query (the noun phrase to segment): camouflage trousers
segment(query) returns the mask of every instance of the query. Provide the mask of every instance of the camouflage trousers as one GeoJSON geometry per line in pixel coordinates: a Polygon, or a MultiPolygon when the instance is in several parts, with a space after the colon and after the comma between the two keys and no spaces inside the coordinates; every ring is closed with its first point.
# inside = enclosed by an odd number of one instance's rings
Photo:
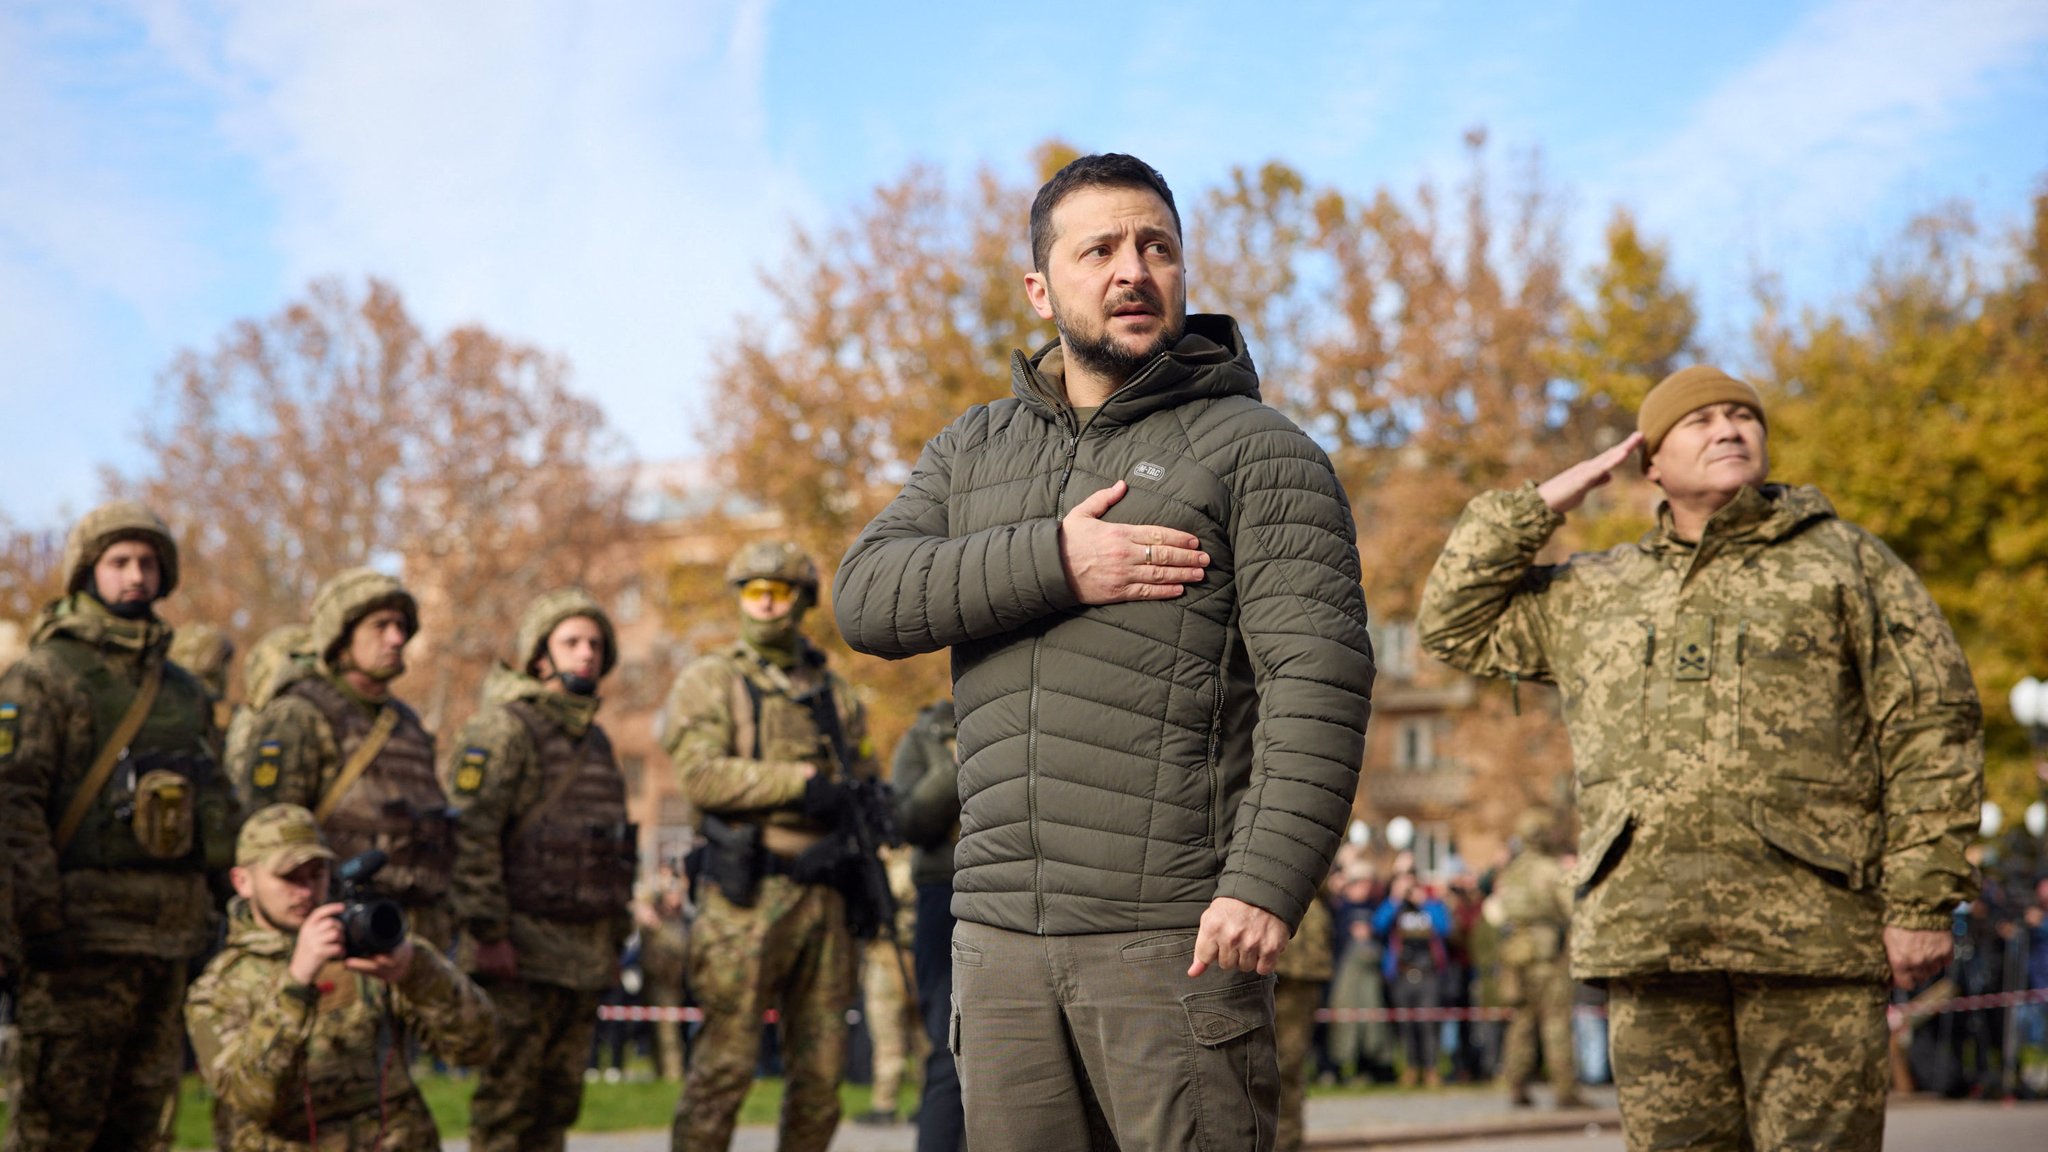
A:
{"type": "Polygon", "coordinates": [[[753,908],[740,908],[727,901],[714,884],[707,884],[690,942],[689,981],[705,1019],[694,1042],[672,1129],[672,1152],[703,1152],[728,1149],[737,1114],[755,1077],[764,1009],[779,1008],[785,1084],[777,1146],[784,1152],[824,1152],[841,1118],[838,1089],[845,1065],[846,1011],[852,999],[855,949],[846,927],[843,898],[831,888],[799,885],[784,876],[763,877],[753,908]]]}
{"type": "Polygon", "coordinates": [[[1302,1146],[1305,1097],[1306,1066],[1312,1045],[1315,1013],[1321,1003],[1324,982],[1281,977],[1275,983],[1275,1045],[1279,1068],[1279,1107],[1274,1148],[1278,1152],[1298,1152],[1302,1146]]]}
{"type": "Polygon", "coordinates": [[[1796,1149],[1878,1152],[1882,1141],[1887,1074],[1886,990],[1878,983],[1709,973],[1610,981],[1611,1054],[1627,1146],[1632,1152],[1673,1149],[1766,1152],[1796,1149]]]}
{"type": "Polygon", "coordinates": [[[1502,967],[1502,987],[1515,1008],[1505,1036],[1501,1081],[1519,1097],[1537,1071],[1539,1050],[1558,1102],[1571,1102],[1580,1097],[1572,1035],[1573,983],[1563,959],[1502,967]]]}
{"type": "Polygon", "coordinates": [[[19,1045],[11,1076],[11,1121],[3,1146],[5,1152],[145,1152],[158,1146],[159,1129],[169,1117],[179,1081],[183,1051],[182,1006],[186,984],[185,962],[134,956],[94,956],[75,960],[59,971],[29,971],[22,982],[17,1013],[19,1045]]]}
{"type": "Polygon", "coordinates": [[[902,965],[898,963],[899,949],[886,940],[874,940],[864,944],[861,980],[866,1019],[872,1047],[873,1078],[870,1109],[893,1114],[897,1109],[903,1077],[913,1060],[922,1061],[928,1050],[919,1014],[912,1010],[911,996],[906,993],[906,978],[915,986],[908,949],[901,949],[902,965]]]}
{"type": "Polygon", "coordinates": [[[567,1131],[579,1114],[583,1091],[583,1070],[588,1063],[600,994],[516,979],[480,982],[496,1009],[498,1041],[491,1062],[481,1071],[470,1108],[470,1147],[477,1152],[562,1152],[567,1131]]]}

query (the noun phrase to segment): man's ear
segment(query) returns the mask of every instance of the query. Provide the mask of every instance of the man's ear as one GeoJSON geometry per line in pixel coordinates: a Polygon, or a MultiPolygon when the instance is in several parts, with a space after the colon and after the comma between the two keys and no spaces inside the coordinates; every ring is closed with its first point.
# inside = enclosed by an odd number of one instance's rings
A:
{"type": "Polygon", "coordinates": [[[231,885],[236,894],[247,899],[253,899],[253,885],[249,870],[240,866],[232,866],[229,870],[229,877],[231,885]]]}
{"type": "Polygon", "coordinates": [[[1024,282],[1027,299],[1036,314],[1042,319],[1051,320],[1053,316],[1048,286],[1044,273],[1035,270],[1024,275],[1024,282]]]}

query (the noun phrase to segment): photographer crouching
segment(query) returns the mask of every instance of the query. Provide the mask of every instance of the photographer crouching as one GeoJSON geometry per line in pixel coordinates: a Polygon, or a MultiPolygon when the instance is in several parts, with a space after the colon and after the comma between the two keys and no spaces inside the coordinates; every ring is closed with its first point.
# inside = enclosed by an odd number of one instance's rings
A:
{"type": "Polygon", "coordinates": [[[228,941],[187,995],[186,1022],[205,1082],[218,1097],[216,1129],[233,1150],[323,1148],[410,1150],[440,1147],[435,1122],[410,1078],[406,1055],[409,1038],[454,1065],[480,1065],[490,1056],[496,1020],[488,996],[430,947],[416,947],[395,904],[361,893],[381,854],[373,852],[336,866],[309,810],[280,803],[250,817],[237,840],[228,941]],[[345,880],[343,900],[328,902],[330,871],[345,880]]]}

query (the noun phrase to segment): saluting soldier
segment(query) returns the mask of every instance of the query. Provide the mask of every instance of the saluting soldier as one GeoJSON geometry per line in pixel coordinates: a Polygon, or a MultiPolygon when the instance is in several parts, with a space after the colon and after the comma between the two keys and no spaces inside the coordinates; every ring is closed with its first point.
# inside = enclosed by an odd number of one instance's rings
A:
{"type": "Polygon", "coordinates": [[[375,848],[386,852],[389,863],[374,877],[372,889],[401,903],[415,935],[445,949],[453,932],[447,900],[453,856],[452,829],[446,797],[437,777],[435,743],[412,708],[393,694],[391,685],[407,671],[404,649],[419,629],[417,602],[397,579],[365,567],[333,576],[315,595],[308,647],[317,661],[311,670],[285,686],[254,715],[233,772],[249,808],[292,802],[313,810],[326,841],[344,860],[375,848]]]}
{"type": "Polygon", "coordinates": [[[471,1102],[470,1146],[480,1152],[538,1152],[561,1149],[578,1114],[600,996],[610,986],[631,924],[629,906],[636,867],[636,834],[627,817],[625,782],[605,731],[596,721],[599,682],[617,663],[616,633],[600,605],[580,588],[541,595],[526,609],[518,628],[516,665],[495,666],[482,688],[482,707],[463,729],[444,765],[444,781],[459,810],[452,906],[473,947],[467,966],[499,1009],[499,1043],[471,1102]]]}
{"type": "Polygon", "coordinates": [[[206,690],[167,658],[173,632],[155,615],[155,604],[179,585],[178,551],[165,522],[140,504],[120,500],[93,510],[72,529],[63,558],[67,594],[44,609],[34,628],[30,653],[0,678],[0,873],[12,874],[12,916],[0,917],[0,967],[23,963],[8,1151],[150,1149],[162,1134],[178,1082],[186,963],[209,942],[213,911],[205,873],[230,866],[238,813],[231,791],[216,767],[217,736],[206,690]]]}

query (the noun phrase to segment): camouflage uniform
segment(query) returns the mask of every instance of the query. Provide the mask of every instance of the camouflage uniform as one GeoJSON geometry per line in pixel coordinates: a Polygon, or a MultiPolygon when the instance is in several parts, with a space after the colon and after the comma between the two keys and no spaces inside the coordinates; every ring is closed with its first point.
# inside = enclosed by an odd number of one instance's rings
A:
{"type": "Polygon", "coordinates": [[[882,850],[898,910],[895,941],[882,938],[866,941],[861,950],[861,990],[872,1053],[871,1118],[883,1116],[895,1117],[903,1076],[913,1060],[922,1061],[926,1053],[920,1014],[913,1010],[915,975],[910,946],[914,931],[916,895],[911,879],[911,862],[908,849],[882,850]]]}
{"type": "Polygon", "coordinates": [[[1334,972],[1334,919],[1325,899],[1320,895],[1310,903],[1299,926],[1275,967],[1275,1045],[1280,1075],[1280,1099],[1276,1131],[1275,1152],[1297,1152],[1302,1147],[1306,1067],[1312,1044],[1316,1011],[1321,1007],[1324,991],[1334,972]]]}
{"type": "MultiPolygon", "coordinates": [[[[635,843],[627,820],[625,783],[604,730],[593,722],[598,699],[555,691],[532,676],[500,664],[486,678],[481,707],[463,729],[443,767],[443,783],[459,808],[452,902],[467,939],[481,945],[510,940],[517,956],[518,977],[498,980],[471,973],[488,990],[500,1017],[500,1041],[491,1063],[482,1070],[471,1106],[470,1146],[480,1152],[559,1150],[578,1115],[600,997],[612,983],[631,924],[628,908],[635,868],[635,843]]],[[[604,672],[616,663],[616,637],[600,606],[579,590],[564,590],[539,597],[522,618],[517,647],[528,669],[555,627],[573,616],[597,621],[605,638],[604,672]]]]}
{"type": "Polygon", "coordinates": [[[178,1017],[188,962],[211,938],[214,908],[205,873],[228,866],[239,813],[213,762],[218,742],[203,687],[166,659],[172,632],[152,614],[133,621],[115,616],[89,591],[93,566],[107,548],[120,540],[145,539],[158,551],[162,596],[177,587],[177,550],[162,522],[141,505],[117,501],[89,513],[71,532],[63,559],[70,593],[47,608],[36,623],[30,653],[0,678],[0,871],[12,871],[12,915],[0,922],[0,957],[24,962],[17,1013],[19,1044],[12,1071],[13,1111],[5,1149],[142,1149],[154,1145],[176,1089],[181,1051],[178,1017]],[[152,668],[162,670],[161,686],[145,719],[68,844],[60,852],[55,829],[152,668]]]}
{"type": "Polygon", "coordinates": [[[254,713],[229,769],[249,808],[288,802],[319,811],[350,757],[389,711],[396,725],[369,767],[320,821],[324,837],[344,859],[377,847],[391,858],[373,882],[373,889],[402,903],[413,933],[445,952],[454,932],[447,898],[454,845],[446,795],[438,780],[434,740],[413,710],[393,695],[376,701],[357,693],[341,672],[340,656],[357,624],[373,611],[391,606],[406,614],[411,632],[417,630],[417,604],[398,581],[369,569],[353,569],[331,578],[316,595],[308,645],[317,662],[309,669],[287,660],[287,672],[299,672],[254,713]]]}
{"type": "MultiPolygon", "coordinates": [[[[659,927],[642,929],[641,962],[644,979],[644,1000],[649,1006],[666,1008],[681,1007],[684,1002],[684,982],[688,951],[687,921],[680,906],[671,908],[657,892],[653,904],[659,927]]],[[[675,1021],[656,1021],[653,1027],[659,1073],[664,1080],[679,1082],[683,1077],[683,1024],[675,1021]]]]}
{"type": "MultiPolygon", "coordinates": [[[[713,883],[705,884],[690,942],[689,983],[704,1013],[677,1108],[671,1145],[678,1152],[724,1149],[755,1071],[763,1010],[780,1007],[786,1085],[777,1146],[789,1152],[823,1152],[837,1126],[846,1031],[843,1015],[851,1001],[856,952],[847,928],[844,899],[830,886],[798,884],[785,874],[764,874],[752,907],[738,907],[713,883]]],[[[828,831],[795,810],[804,795],[806,767],[829,779],[839,772],[833,753],[802,696],[829,685],[859,775],[876,775],[863,713],[849,684],[826,667],[824,655],[793,631],[801,600],[787,630],[765,644],[754,621],[742,621],[749,638],[696,661],[681,673],[666,702],[662,732],[684,795],[700,810],[735,822],[757,824],[777,869],[828,831]]],[[[793,545],[754,546],[742,551],[727,572],[734,584],[760,575],[785,580],[815,596],[816,571],[793,545]]]]}
{"type": "MultiPolygon", "coordinates": [[[[416,941],[410,969],[394,986],[330,961],[311,985],[294,985],[288,968],[298,939],[256,919],[248,901],[238,897],[229,906],[229,940],[192,987],[184,1014],[202,1077],[216,1097],[216,1129],[225,1152],[277,1152],[317,1148],[416,1152],[441,1146],[435,1121],[410,1077],[407,1053],[414,1041],[453,1065],[475,1065],[488,1058],[496,1032],[490,999],[425,942],[416,941]]],[[[243,838],[239,858],[284,872],[315,855],[333,856],[319,842],[309,811],[279,804],[256,814],[243,838]]]]}
{"type": "Polygon", "coordinates": [[[168,653],[169,660],[188,671],[201,683],[213,708],[216,727],[224,727],[228,721],[227,710],[228,667],[234,656],[234,645],[218,627],[201,622],[186,624],[178,628],[168,653]]]}
{"type": "Polygon", "coordinates": [[[1747,487],[1709,519],[1697,545],[1678,539],[1668,505],[1642,542],[1542,567],[1533,558],[1562,521],[1532,486],[1476,497],[1452,534],[1426,588],[1418,628],[1430,652],[1471,673],[1546,681],[1559,686],[1575,754],[1581,833],[1571,967],[1578,978],[1612,981],[1614,1060],[1630,1147],[1647,1148],[1664,1131],[1714,1133],[1690,1147],[1735,1147],[1745,1127],[1757,1146],[1877,1147],[1885,1083],[1883,926],[1939,931],[1975,884],[1964,850],[1977,824],[1982,788],[1981,713],[1968,668],[1948,623],[1917,577],[1874,536],[1839,519],[1814,488],[1747,487]]]}
{"type": "Polygon", "coordinates": [[[1572,897],[1561,864],[1541,848],[1540,839],[1549,829],[1546,815],[1530,811],[1517,824],[1520,849],[1496,878],[1487,917],[1499,930],[1500,991],[1503,1002],[1515,1010],[1506,1034],[1501,1076],[1516,1103],[1528,1103],[1527,1086],[1537,1070],[1539,1030],[1542,1052],[1559,1107],[1581,1103],[1572,1040],[1573,983],[1569,971],[1566,938],[1572,897]]]}
{"type": "Polygon", "coordinates": [[[285,687],[304,676],[317,674],[316,656],[307,651],[311,643],[311,628],[302,624],[290,624],[271,629],[258,639],[243,659],[243,700],[232,716],[227,727],[224,758],[238,791],[246,791],[248,780],[233,776],[235,771],[247,769],[252,763],[249,734],[253,729],[255,716],[285,687]]]}

